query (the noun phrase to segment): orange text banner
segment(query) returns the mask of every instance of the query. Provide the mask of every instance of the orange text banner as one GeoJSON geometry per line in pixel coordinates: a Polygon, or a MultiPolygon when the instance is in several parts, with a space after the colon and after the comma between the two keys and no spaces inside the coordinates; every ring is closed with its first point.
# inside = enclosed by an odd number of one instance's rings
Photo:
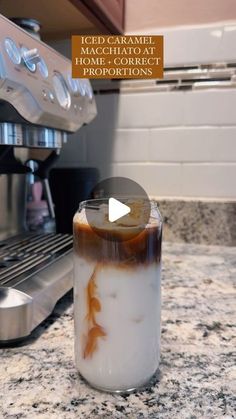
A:
{"type": "Polygon", "coordinates": [[[142,36],[138,35],[126,36],[94,35],[74,35],[72,38],[72,78],[78,78],[101,79],[148,79],[163,78],[163,36],[142,36]]]}

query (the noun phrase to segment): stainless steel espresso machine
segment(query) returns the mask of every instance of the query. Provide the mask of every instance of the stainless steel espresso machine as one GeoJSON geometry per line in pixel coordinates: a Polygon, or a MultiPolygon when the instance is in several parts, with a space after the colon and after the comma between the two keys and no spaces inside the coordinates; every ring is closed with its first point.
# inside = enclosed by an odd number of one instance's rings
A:
{"type": "Polygon", "coordinates": [[[51,216],[54,211],[47,176],[49,168],[57,158],[68,133],[77,131],[84,123],[88,124],[96,115],[96,106],[91,86],[88,80],[71,79],[71,62],[49,47],[4,17],[0,15],[0,343],[8,343],[25,337],[50,314],[56,303],[72,286],[72,236],[53,233],[39,234],[28,232],[25,225],[26,199],[26,177],[31,169],[26,163],[32,152],[34,156],[45,154],[45,159],[39,158],[38,163],[37,175],[42,178],[51,216]]]}

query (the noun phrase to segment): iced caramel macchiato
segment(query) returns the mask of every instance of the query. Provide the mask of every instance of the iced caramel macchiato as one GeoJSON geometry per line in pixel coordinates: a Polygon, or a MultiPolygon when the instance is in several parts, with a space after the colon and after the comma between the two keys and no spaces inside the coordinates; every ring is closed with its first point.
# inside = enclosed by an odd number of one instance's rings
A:
{"type": "Polygon", "coordinates": [[[125,202],[131,209],[130,214],[112,223],[108,221],[108,199],[86,201],[80,204],[80,208],[74,217],[73,223],[74,231],[74,308],[75,330],[75,351],[76,365],[80,373],[92,386],[107,391],[128,391],[139,388],[148,382],[158,368],[160,355],[161,269],[161,240],[162,226],[160,214],[155,203],[151,203],[151,211],[147,225],[142,224],[143,214],[146,210],[144,202],[130,199],[125,202]]]}

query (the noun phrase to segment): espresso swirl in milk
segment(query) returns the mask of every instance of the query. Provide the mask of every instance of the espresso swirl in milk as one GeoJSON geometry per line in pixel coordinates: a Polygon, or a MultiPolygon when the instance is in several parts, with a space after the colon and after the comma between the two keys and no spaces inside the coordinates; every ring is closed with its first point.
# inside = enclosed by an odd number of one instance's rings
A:
{"type": "Polygon", "coordinates": [[[108,390],[123,390],[140,386],[154,374],[158,366],[160,353],[160,304],[161,238],[161,220],[158,212],[153,211],[146,227],[141,229],[139,234],[129,240],[130,229],[139,228],[138,223],[131,220],[130,224],[122,225],[122,219],[115,223],[107,223],[106,212],[103,207],[102,216],[95,211],[94,217],[100,217],[100,224],[96,222],[96,226],[104,230],[102,236],[87,223],[86,214],[83,210],[74,216],[74,276],[75,327],[76,341],[75,347],[76,363],[81,374],[94,386],[108,390]]]}

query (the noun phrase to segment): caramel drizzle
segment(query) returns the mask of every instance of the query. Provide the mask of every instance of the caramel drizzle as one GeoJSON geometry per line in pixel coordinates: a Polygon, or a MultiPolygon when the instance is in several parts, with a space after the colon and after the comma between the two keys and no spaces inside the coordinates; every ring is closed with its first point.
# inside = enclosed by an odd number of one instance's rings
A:
{"type": "Polygon", "coordinates": [[[97,343],[98,338],[105,338],[106,334],[102,326],[99,325],[96,320],[96,313],[101,312],[101,304],[96,294],[97,293],[96,276],[98,268],[98,263],[95,267],[93,272],[90,278],[86,289],[87,303],[87,313],[85,319],[86,323],[87,321],[88,329],[87,336],[84,336],[85,346],[83,355],[84,359],[91,358],[93,354],[98,348],[98,341],[97,343]]]}

